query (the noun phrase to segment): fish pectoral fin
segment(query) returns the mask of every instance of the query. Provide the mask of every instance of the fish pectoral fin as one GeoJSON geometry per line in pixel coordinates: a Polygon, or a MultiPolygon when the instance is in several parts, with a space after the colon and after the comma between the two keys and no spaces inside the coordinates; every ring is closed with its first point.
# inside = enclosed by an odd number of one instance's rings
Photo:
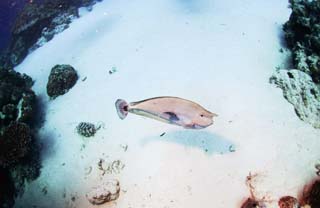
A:
{"type": "Polygon", "coordinates": [[[180,120],[180,119],[175,113],[171,112],[164,112],[162,116],[172,122],[176,122],[180,120]]]}

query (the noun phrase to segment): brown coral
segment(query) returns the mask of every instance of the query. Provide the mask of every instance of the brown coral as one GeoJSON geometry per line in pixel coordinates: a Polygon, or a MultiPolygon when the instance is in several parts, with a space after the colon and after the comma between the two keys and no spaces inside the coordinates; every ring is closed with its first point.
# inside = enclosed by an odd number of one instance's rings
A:
{"type": "Polygon", "coordinates": [[[14,122],[16,123],[11,123],[4,131],[3,135],[0,136],[0,166],[5,167],[9,166],[16,163],[17,162],[27,154],[30,149],[30,145],[32,138],[32,136],[30,128],[24,123],[18,122],[14,122]]]}
{"type": "Polygon", "coordinates": [[[248,198],[241,206],[241,208],[259,208],[259,202],[251,198],[248,198]]]}
{"type": "Polygon", "coordinates": [[[313,208],[317,208],[320,207],[320,180],[316,180],[316,181],[312,183],[311,187],[304,193],[304,197],[303,201],[304,203],[309,205],[313,208]]]}
{"type": "Polygon", "coordinates": [[[293,197],[289,196],[283,196],[285,197],[281,197],[278,203],[279,207],[280,208],[299,208],[299,204],[297,199],[293,197]]]}

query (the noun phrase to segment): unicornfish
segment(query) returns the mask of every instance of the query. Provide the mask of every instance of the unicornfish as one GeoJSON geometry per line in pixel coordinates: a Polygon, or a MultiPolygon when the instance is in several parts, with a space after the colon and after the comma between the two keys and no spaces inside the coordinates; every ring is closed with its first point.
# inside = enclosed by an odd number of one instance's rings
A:
{"type": "Polygon", "coordinates": [[[118,99],[115,103],[116,108],[118,116],[122,119],[126,118],[126,117],[129,112],[134,114],[143,116],[167,123],[176,125],[181,126],[188,129],[200,129],[205,128],[213,124],[213,118],[218,115],[207,110],[200,105],[192,101],[185,99],[177,97],[164,96],[162,97],[156,97],[135,102],[128,103],[122,99],[118,99]]]}

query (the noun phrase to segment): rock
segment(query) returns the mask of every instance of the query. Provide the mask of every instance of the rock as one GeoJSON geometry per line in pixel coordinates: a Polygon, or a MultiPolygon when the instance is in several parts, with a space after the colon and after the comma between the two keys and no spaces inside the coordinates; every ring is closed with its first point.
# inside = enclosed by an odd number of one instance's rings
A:
{"type": "Polygon", "coordinates": [[[77,8],[85,6],[90,7],[98,1],[96,0],[71,0],[67,1],[63,0],[44,0],[40,1],[35,1],[31,3],[27,3],[16,19],[13,26],[11,34],[11,39],[8,48],[0,56],[0,65],[13,67],[22,62],[29,52],[34,50],[53,38],[54,35],[66,29],[73,19],[79,16],[77,8]]]}
{"type": "Polygon", "coordinates": [[[320,1],[316,0],[289,0],[292,10],[292,12],[288,21],[284,24],[283,28],[285,33],[285,39],[288,46],[292,51],[294,68],[301,70],[309,74],[316,83],[320,83],[320,19],[320,1]]]}
{"type": "Polygon", "coordinates": [[[0,138],[0,167],[6,167],[15,164],[22,158],[27,155],[30,149],[31,139],[32,141],[32,136],[30,128],[26,124],[22,123],[12,123],[6,128],[0,138]]]}
{"type": "Polygon", "coordinates": [[[274,75],[270,78],[270,82],[275,84],[283,90],[283,94],[286,99],[293,105],[298,116],[304,121],[311,124],[314,128],[320,128],[320,91],[316,84],[312,80],[312,78],[306,73],[298,70],[292,69],[294,70],[280,70],[274,73],[274,75]]]}
{"type": "Polygon", "coordinates": [[[293,197],[289,196],[283,196],[285,197],[281,197],[278,203],[279,207],[280,208],[300,208],[300,206],[297,199],[293,197]]]}
{"type": "Polygon", "coordinates": [[[66,13],[61,14],[58,16],[52,19],[52,20],[50,23],[50,24],[43,28],[41,34],[36,43],[32,45],[29,49],[29,52],[31,52],[42,46],[47,42],[51,40],[56,34],[60,33],[69,27],[69,24],[76,18],[75,14],[72,14],[68,12],[64,12],[66,13]]]}
{"type": "Polygon", "coordinates": [[[76,71],[72,66],[68,65],[57,65],[53,67],[49,76],[47,87],[47,93],[51,98],[55,98],[60,95],[62,95],[68,92],[76,83],[78,79],[78,76],[76,71]]]}
{"type": "MultiPolygon", "coordinates": [[[[33,84],[32,80],[29,76],[13,71],[15,70],[0,67],[0,172],[4,170],[10,179],[11,180],[6,180],[6,184],[0,183],[7,190],[5,196],[5,200],[2,200],[0,195],[0,207],[13,207],[14,199],[18,194],[23,192],[26,181],[34,180],[39,175],[40,169],[40,164],[39,145],[35,139],[33,134],[36,111],[36,97],[31,88],[33,84]]],[[[1,173],[0,175],[0,181],[1,183],[1,173]]]]}
{"type": "Polygon", "coordinates": [[[96,132],[99,129],[97,128],[96,128],[94,124],[86,122],[81,122],[77,125],[76,129],[78,134],[83,135],[81,136],[89,137],[94,136],[96,132]]]}
{"type": "Polygon", "coordinates": [[[9,69],[0,69],[0,130],[9,125],[13,121],[17,121],[26,123],[30,125],[34,113],[36,96],[35,95],[31,88],[33,84],[33,82],[31,78],[24,74],[19,73],[9,69]]]}
{"type": "Polygon", "coordinates": [[[312,208],[316,208],[320,207],[320,180],[318,180],[314,182],[306,193],[304,193],[304,197],[303,201],[312,208]]]}
{"type": "Polygon", "coordinates": [[[115,180],[109,180],[111,181],[103,182],[100,186],[92,188],[92,190],[88,193],[86,195],[87,198],[90,203],[94,205],[98,205],[106,203],[112,201],[116,200],[119,196],[120,192],[120,188],[119,181],[115,180]]]}
{"type": "Polygon", "coordinates": [[[14,205],[14,196],[15,192],[13,184],[9,171],[8,171],[4,169],[0,168],[0,185],[1,183],[0,190],[0,207],[13,207],[14,205]]]}
{"type": "Polygon", "coordinates": [[[262,207],[258,204],[261,204],[257,201],[251,198],[248,198],[241,206],[241,208],[260,208],[262,207]]]}

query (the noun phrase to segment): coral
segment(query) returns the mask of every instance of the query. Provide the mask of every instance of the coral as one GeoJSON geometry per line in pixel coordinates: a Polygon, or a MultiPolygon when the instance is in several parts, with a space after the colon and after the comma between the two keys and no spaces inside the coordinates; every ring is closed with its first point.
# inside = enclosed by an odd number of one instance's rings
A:
{"type": "Polygon", "coordinates": [[[42,29],[42,31],[40,37],[35,44],[30,47],[29,52],[31,52],[42,46],[47,42],[51,40],[54,36],[56,34],[60,33],[69,27],[69,25],[72,21],[72,20],[76,18],[76,16],[67,12],[62,14],[52,19],[51,23],[42,29]]]}
{"type": "Polygon", "coordinates": [[[10,122],[15,121],[20,121],[29,124],[31,123],[31,119],[34,113],[35,98],[35,94],[31,89],[33,82],[31,78],[24,74],[21,74],[10,69],[0,69],[0,130],[6,126],[10,124],[10,122]]]}
{"type": "Polygon", "coordinates": [[[249,198],[241,205],[241,208],[260,208],[259,203],[259,202],[253,199],[249,198]]]}
{"type": "Polygon", "coordinates": [[[4,131],[0,138],[0,166],[5,167],[15,164],[22,158],[27,155],[28,151],[30,150],[30,146],[32,138],[32,136],[30,128],[26,124],[18,122],[9,125],[4,131]]]}
{"type": "Polygon", "coordinates": [[[283,196],[285,197],[281,197],[278,203],[279,207],[280,208],[299,208],[300,206],[297,199],[293,197],[289,196],[283,196]]]}
{"type": "Polygon", "coordinates": [[[41,46],[45,42],[51,40],[55,34],[60,32],[67,28],[73,18],[78,17],[78,12],[77,8],[84,6],[90,7],[98,1],[96,0],[67,0],[69,1],[61,0],[42,0],[40,1],[35,1],[32,3],[27,3],[23,10],[16,19],[11,34],[11,39],[8,48],[0,56],[0,65],[5,66],[15,66],[22,62],[22,61],[27,55],[30,49],[33,50],[41,46]]]}
{"type": "Polygon", "coordinates": [[[78,76],[76,71],[72,66],[68,65],[57,65],[52,68],[52,69],[48,79],[47,88],[47,94],[53,99],[60,95],[62,95],[68,92],[70,88],[72,88],[76,83],[78,79],[78,76]]]}
{"type": "Polygon", "coordinates": [[[104,182],[99,186],[97,187],[93,187],[91,191],[90,192],[86,194],[86,196],[89,202],[94,205],[98,205],[106,203],[112,201],[116,200],[119,196],[120,192],[120,186],[119,181],[115,180],[112,180],[104,182]]]}
{"type": "Polygon", "coordinates": [[[33,84],[32,79],[27,75],[18,73],[11,69],[0,68],[0,184],[7,190],[4,196],[0,189],[0,207],[12,207],[17,193],[22,192],[26,181],[36,178],[39,174],[39,169],[40,165],[38,153],[39,149],[34,140],[32,131],[30,126],[33,126],[35,114],[36,97],[31,88],[33,84]],[[5,172],[7,176],[6,183],[1,183],[1,169],[5,172]],[[5,199],[1,199],[3,195],[5,199]]]}
{"type": "Polygon", "coordinates": [[[297,70],[278,70],[270,79],[271,83],[275,83],[278,86],[283,90],[284,97],[293,105],[297,114],[302,120],[307,122],[311,124],[314,128],[320,128],[320,91],[319,89],[312,80],[310,76],[304,72],[297,70]]]}
{"type": "Polygon", "coordinates": [[[9,171],[5,169],[1,168],[0,169],[0,207],[13,207],[14,201],[14,195],[15,189],[13,185],[12,179],[11,179],[9,171]]]}
{"type": "Polygon", "coordinates": [[[316,0],[289,0],[292,10],[292,12],[288,21],[284,24],[283,28],[285,32],[285,39],[289,48],[292,50],[294,67],[305,72],[309,74],[316,83],[320,82],[320,18],[320,1],[316,0]]]}
{"type": "Polygon", "coordinates": [[[81,122],[77,125],[76,129],[78,134],[83,135],[81,136],[89,137],[94,136],[96,132],[99,129],[97,128],[96,128],[94,124],[86,122],[81,122]]]}

